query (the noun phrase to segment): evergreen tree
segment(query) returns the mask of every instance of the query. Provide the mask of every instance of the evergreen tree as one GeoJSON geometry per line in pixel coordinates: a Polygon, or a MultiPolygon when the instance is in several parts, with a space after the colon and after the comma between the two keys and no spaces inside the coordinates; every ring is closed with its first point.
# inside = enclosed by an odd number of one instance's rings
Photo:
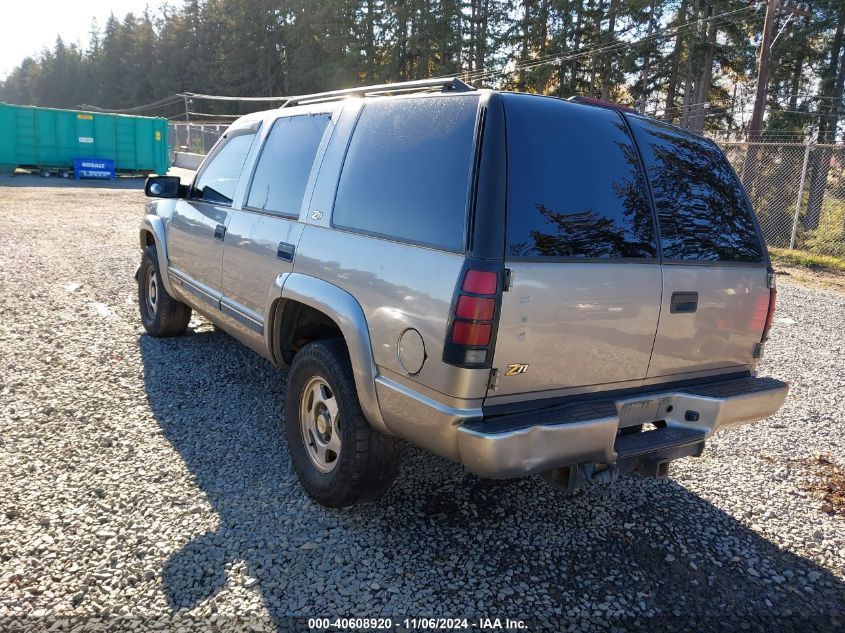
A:
{"type": "MultiPolygon", "coordinates": [[[[0,85],[0,100],[64,108],[86,103],[108,108],[133,108],[185,91],[246,96],[298,94],[358,85],[457,74],[478,85],[522,90],[566,97],[579,94],[618,101],[698,131],[733,137],[743,136],[744,115],[753,91],[764,8],[741,0],[186,0],[137,15],[110,16],[102,28],[93,22],[85,51],[58,38],[52,48],[21,62],[0,85]]],[[[820,142],[837,140],[845,71],[845,4],[824,3],[814,6],[807,17],[781,10],[777,17],[767,92],[767,135],[777,138],[814,133],[820,142]]],[[[266,105],[202,101],[189,107],[215,114],[238,114],[266,105]]],[[[817,182],[810,218],[816,217],[826,172],[824,159],[812,172],[817,182]]],[[[172,98],[167,104],[141,113],[177,116],[184,113],[184,102],[172,98]]]]}

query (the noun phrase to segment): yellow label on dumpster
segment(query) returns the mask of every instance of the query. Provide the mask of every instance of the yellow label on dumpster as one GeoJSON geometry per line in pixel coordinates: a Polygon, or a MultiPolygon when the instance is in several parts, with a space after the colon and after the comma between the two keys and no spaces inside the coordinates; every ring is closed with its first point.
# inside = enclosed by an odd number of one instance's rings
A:
{"type": "Polygon", "coordinates": [[[93,115],[89,114],[78,114],[77,117],[78,119],[87,120],[93,120],[93,115]]]}
{"type": "Polygon", "coordinates": [[[156,131],[155,134],[155,139],[156,141],[160,141],[161,139],[161,133],[160,131],[156,131]]]}

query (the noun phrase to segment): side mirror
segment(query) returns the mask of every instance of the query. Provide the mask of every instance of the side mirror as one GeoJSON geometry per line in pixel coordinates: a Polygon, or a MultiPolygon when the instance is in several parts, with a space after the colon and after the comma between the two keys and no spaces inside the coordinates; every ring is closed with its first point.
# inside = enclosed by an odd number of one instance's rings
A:
{"type": "Polygon", "coordinates": [[[177,198],[184,197],[185,193],[185,189],[181,184],[179,176],[151,176],[147,178],[145,185],[145,195],[149,197],[162,198],[177,198]]]}

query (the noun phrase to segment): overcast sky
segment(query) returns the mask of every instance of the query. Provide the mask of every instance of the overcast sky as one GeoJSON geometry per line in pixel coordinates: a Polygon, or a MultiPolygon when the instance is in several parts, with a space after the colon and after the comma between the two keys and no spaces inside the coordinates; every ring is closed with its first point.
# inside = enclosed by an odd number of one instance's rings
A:
{"type": "MultiPolygon", "coordinates": [[[[0,21],[0,78],[4,78],[25,56],[37,54],[45,47],[52,48],[57,35],[61,35],[66,43],[79,42],[84,48],[88,45],[91,21],[95,17],[101,30],[111,12],[121,20],[129,10],[140,14],[147,5],[154,8],[160,5],[160,0],[40,0],[8,0],[2,3],[2,17],[0,21]]],[[[170,3],[176,5],[182,4],[178,1],[170,3]]]]}

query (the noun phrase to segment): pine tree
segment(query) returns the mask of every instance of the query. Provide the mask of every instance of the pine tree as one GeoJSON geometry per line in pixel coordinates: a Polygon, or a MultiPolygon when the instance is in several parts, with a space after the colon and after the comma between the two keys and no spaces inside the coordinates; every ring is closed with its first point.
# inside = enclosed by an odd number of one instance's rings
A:
{"type": "MultiPolygon", "coordinates": [[[[60,40],[37,56],[24,59],[0,85],[0,100],[66,108],[88,103],[110,108],[131,108],[185,91],[246,96],[294,94],[367,84],[464,73],[473,84],[562,96],[581,94],[619,101],[698,131],[733,137],[743,134],[743,113],[753,87],[763,8],[735,0],[183,0],[179,3],[118,18],[112,14],[101,28],[93,22],[86,50],[60,40]]],[[[810,16],[778,15],[767,90],[768,135],[802,135],[814,130],[818,141],[836,141],[845,76],[845,10],[839,2],[813,6],[810,16]],[[818,91],[818,99],[806,95],[818,91]]],[[[810,172],[813,182],[809,218],[811,226],[820,214],[828,163],[823,156],[810,172]]],[[[266,105],[199,101],[190,108],[215,114],[237,114],[266,105]]],[[[144,113],[177,116],[184,112],[184,102],[174,102],[144,113]]]]}

